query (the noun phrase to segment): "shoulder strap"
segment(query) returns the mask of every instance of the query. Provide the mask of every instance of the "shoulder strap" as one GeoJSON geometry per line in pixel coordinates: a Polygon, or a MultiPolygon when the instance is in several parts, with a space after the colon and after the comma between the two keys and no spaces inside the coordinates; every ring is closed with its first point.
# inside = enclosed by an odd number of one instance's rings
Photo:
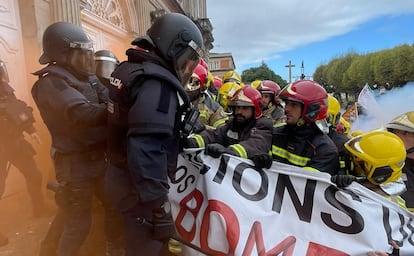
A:
{"type": "Polygon", "coordinates": [[[63,68],[57,65],[50,65],[40,70],[33,73],[33,74],[38,76],[39,78],[40,79],[50,74],[50,75],[54,75],[59,77],[60,78],[61,78],[71,86],[73,86],[75,85],[74,81],[78,81],[77,80],[73,75],[68,72],[63,68]]]}

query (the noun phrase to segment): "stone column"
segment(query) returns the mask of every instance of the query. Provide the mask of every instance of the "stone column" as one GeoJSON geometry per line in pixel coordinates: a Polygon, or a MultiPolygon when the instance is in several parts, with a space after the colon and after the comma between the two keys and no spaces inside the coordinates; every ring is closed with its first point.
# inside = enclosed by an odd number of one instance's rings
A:
{"type": "Polygon", "coordinates": [[[80,13],[80,1],[78,0],[51,0],[50,4],[51,12],[51,21],[54,22],[63,21],[72,23],[80,26],[81,22],[80,13]]]}
{"type": "Polygon", "coordinates": [[[134,25],[136,26],[131,30],[137,34],[141,36],[146,34],[147,29],[151,26],[150,17],[150,13],[152,10],[148,1],[149,0],[137,0],[135,1],[136,7],[136,21],[137,21],[134,25]]]}

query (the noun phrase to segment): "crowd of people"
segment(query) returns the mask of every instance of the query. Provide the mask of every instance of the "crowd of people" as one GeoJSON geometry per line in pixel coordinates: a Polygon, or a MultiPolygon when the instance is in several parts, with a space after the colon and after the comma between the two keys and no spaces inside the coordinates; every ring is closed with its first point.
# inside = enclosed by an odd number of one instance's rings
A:
{"type": "MultiPolygon", "coordinates": [[[[276,82],[268,80],[243,81],[237,71],[229,71],[222,78],[214,77],[203,59],[203,38],[197,26],[186,16],[179,14],[166,14],[154,22],[145,36],[136,38],[126,52],[127,60],[120,63],[117,57],[108,50],[94,51],[92,42],[82,28],[71,23],[59,22],[50,25],[43,34],[43,52],[38,62],[46,66],[34,73],[38,78],[31,90],[34,101],[51,136],[51,152],[56,178],[55,198],[58,209],[46,236],[41,244],[40,256],[78,255],[91,229],[93,203],[96,198],[105,213],[105,241],[106,255],[177,255],[173,238],[177,237],[168,199],[168,179],[175,176],[178,155],[184,148],[204,148],[205,153],[216,158],[228,154],[248,159],[258,168],[270,168],[274,161],[301,167],[312,172],[324,172],[331,175],[333,183],[342,188],[354,182],[358,182],[384,196],[408,210],[414,210],[414,111],[402,114],[378,129],[351,135],[342,128],[341,109],[338,99],[328,94],[322,86],[312,80],[298,80],[282,88],[276,82]],[[401,189],[388,189],[393,186],[401,189]]],[[[0,121],[7,129],[0,134],[0,197],[3,192],[8,171],[12,165],[19,169],[27,180],[27,187],[33,203],[33,215],[42,215],[45,208],[41,189],[42,179],[33,157],[35,153],[30,143],[23,138],[24,131],[35,140],[39,139],[33,126],[34,119],[31,108],[24,102],[16,98],[9,83],[5,65],[0,60],[0,121]]],[[[398,242],[390,241],[394,249],[393,255],[398,255],[398,242]]],[[[0,245],[7,245],[7,237],[0,234],[0,245]]],[[[383,252],[366,252],[370,255],[388,255],[383,252]]]]}

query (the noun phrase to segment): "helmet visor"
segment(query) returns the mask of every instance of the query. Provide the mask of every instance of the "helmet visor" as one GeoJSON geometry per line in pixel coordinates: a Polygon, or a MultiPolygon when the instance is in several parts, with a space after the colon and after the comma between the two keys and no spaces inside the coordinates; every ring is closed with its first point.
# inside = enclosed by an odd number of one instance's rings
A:
{"type": "Polygon", "coordinates": [[[81,74],[86,75],[91,75],[95,74],[95,65],[94,54],[93,50],[75,49],[71,49],[69,53],[68,64],[75,70],[81,74]]]}
{"type": "Polygon", "coordinates": [[[68,59],[68,64],[75,70],[81,74],[86,75],[91,75],[95,74],[95,65],[94,54],[93,41],[79,42],[73,41],[75,42],[70,42],[69,47],[70,47],[68,59]]]}
{"type": "Polygon", "coordinates": [[[174,66],[179,79],[182,85],[185,86],[189,81],[193,73],[193,72],[199,63],[200,58],[202,51],[203,50],[199,47],[197,45],[194,41],[190,41],[188,45],[190,47],[186,47],[183,51],[181,55],[175,60],[174,66]]]}
{"type": "Polygon", "coordinates": [[[112,73],[117,66],[118,65],[116,60],[112,58],[103,56],[99,56],[101,57],[95,57],[96,73],[97,76],[100,77],[107,79],[110,79],[110,77],[112,73]]]}
{"type": "Polygon", "coordinates": [[[370,173],[372,173],[371,177],[370,177],[372,181],[373,181],[377,184],[380,184],[387,181],[391,176],[393,172],[392,168],[389,166],[385,166],[381,167],[378,167],[370,171],[370,173]]]}

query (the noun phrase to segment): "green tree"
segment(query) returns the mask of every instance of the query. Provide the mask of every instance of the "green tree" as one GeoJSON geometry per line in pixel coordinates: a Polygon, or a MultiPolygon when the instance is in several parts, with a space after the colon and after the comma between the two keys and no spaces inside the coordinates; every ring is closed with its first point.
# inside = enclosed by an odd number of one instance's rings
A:
{"type": "Polygon", "coordinates": [[[373,69],[375,77],[375,83],[378,84],[393,83],[395,79],[394,78],[394,70],[395,52],[392,50],[381,50],[383,51],[376,52],[373,56],[371,63],[373,67],[373,69]]]}
{"type": "Polygon", "coordinates": [[[349,67],[344,74],[343,87],[341,87],[341,91],[355,95],[357,95],[365,84],[367,82],[372,81],[373,77],[373,73],[370,68],[370,63],[371,55],[360,56],[354,59],[349,67]]]}
{"type": "Polygon", "coordinates": [[[242,76],[242,81],[247,84],[249,84],[255,80],[271,80],[277,83],[281,87],[283,88],[287,83],[280,75],[278,75],[272,70],[263,62],[262,63],[259,67],[253,67],[249,69],[242,71],[241,78],[242,76]]]}
{"type": "Polygon", "coordinates": [[[401,86],[405,84],[410,81],[414,81],[414,47],[404,44],[404,45],[394,48],[395,54],[394,69],[393,67],[394,73],[394,81],[392,85],[397,86],[401,86]]]}
{"type": "Polygon", "coordinates": [[[367,83],[371,85],[376,84],[381,85],[402,86],[408,82],[414,81],[414,45],[403,45],[392,48],[362,55],[351,52],[343,56],[336,57],[326,64],[321,64],[315,71],[313,75],[314,79],[326,88],[334,86],[336,92],[355,93],[359,93],[360,89],[367,83]]]}

